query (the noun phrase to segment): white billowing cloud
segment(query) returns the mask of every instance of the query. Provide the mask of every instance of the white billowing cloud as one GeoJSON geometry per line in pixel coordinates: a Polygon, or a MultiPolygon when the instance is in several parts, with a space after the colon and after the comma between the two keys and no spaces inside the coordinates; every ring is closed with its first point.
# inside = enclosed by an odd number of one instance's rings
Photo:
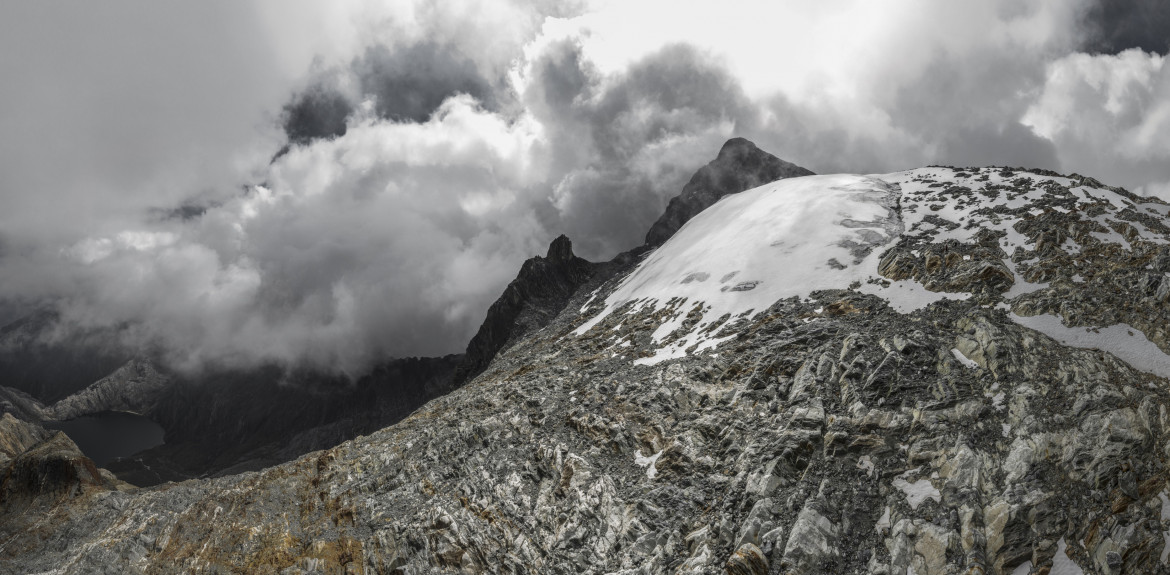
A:
{"type": "Polygon", "coordinates": [[[483,313],[525,258],[543,250],[543,232],[523,197],[536,171],[528,164],[539,155],[539,126],[523,119],[510,123],[477,107],[469,97],[455,97],[424,125],[357,119],[346,137],[296,149],[273,166],[269,183],[213,209],[191,224],[164,222],[155,230],[135,230],[81,241],[61,252],[72,289],[65,293],[64,321],[88,327],[131,322],[127,343],[145,348],[158,347],[175,367],[196,368],[208,362],[243,366],[256,362],[299,363],[356,372],[383,358],[388,349],[396,355],[436,355],[452,351],[450,342],[466,340],[482,320],[483,313]]]}
{"type": "MultiPolygon", "coordinates": [[[[1082,16],[1093,0],[996,0],[988,2],[817,0],[786,2],[481,2],[257,0],[234,8],[229,49],[242,54],[219,74],[212,65],[165,69],[194,86],[187,101],[182,90],[151,91],[149,78],[122,70],[135,97],[110,108],[122,115],[103,119],[94,93],[118,93],[119,84],[83,76],[80,95],[64,99],[40,141],[35,115],[0,117],[0,159],[0,183],[31,190],[0,198],[0,313],[9,302],[59,301],[66,323],[88,327],[129,325],[126,344],[162,353],[173,366],[305,364],[356,373],[385,358],[460,352],[520,265],[561,232],[569,235],[578,254],[597,261],[638,245],[667,202],[730,136],[747,136],[769,152],[819,172],[884,172],[930,164],[1009,164],[1077,171],[1151,193],[1169,189],[1166,80],[1161,56],[1133,51],[1107,57],[1078,54],[1082,16]],[[271,163],[277,122],[291,137],[289,109],[299,112],[295,144],[271,163]],[[193,197],[198,206],[183,218],[159,215],[193,197]],[[239,85],[239,102],[220,102],[239,85]],[[145,104],[142,118],[125,114],[145,104]]],[[[183,34],[152,63],[147,52],[132,50],[134,70],[154,70],[192,49],[183,34]]],[[[36,91],[6,90],[0,102],[52,101],[36,91]]],[[[0,65],[23,64],[16,48],[0,51],[0,65]]],[[[68,77],[44,85],[69,87],[68,77]]]]}
{"type": "Polygon", "coordinates": [[[1072,169],[1095,175],[1104,181],[1137,187],[1146,193],[1164,194],[1170,175],[1170,68],[1165,66],[1165,57],[1134,48],[1115,55],[1071,54],[1050,63],[1042,95],[1028,110],[1024,120],[1036,133],[1056,143],[1062,163],[1072,169]]]}

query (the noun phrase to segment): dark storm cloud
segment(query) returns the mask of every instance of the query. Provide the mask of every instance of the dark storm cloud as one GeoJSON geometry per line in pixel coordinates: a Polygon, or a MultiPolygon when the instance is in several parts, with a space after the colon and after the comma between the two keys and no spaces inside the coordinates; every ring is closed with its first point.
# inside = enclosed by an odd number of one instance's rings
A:
{"type": "Polygon", "coordinates": [[[483,77],[474,62],[461,53],[457,47],[429,42],[423,42],[394,50],[382,44],[367,48],[365,52],[351,64],[351,72],[357,77],[363,97],[373,97],[377,116],[388,120],[423,122],[448,98],[456,94],[469,94],[488,109],[498,110],[497,87],[502,79],[490,80],[483,77]]]}
{"type": "Polygon", "coordinates": [[[1164,0],[1097,0],[1085,15],[1084,24],[1088,33],[1084,46],[1086,51],[1107,54],[1114,54],[1133,48],[1164,55],[1170,52],[1170,4],[1164,0]]]}
{"type": "Polygon", "coordinates": [[[533,76],[525,101],[549,130],[553,164],[568,171],[556,184],[553,198],[560,215],[558,226],[573,238],[578,249],[589,257],[605,258],[637,244],[648,228],[697,167],[710,160],[726,136],[738,126],[748,127],[756,122],[756,112],[739,85],[718,63],[692,46],[680,44],[668,46],[646,56],[615,77],[604,77],[585,60],[578,43],[568,40],[554,45],[532,66],[533,76]]]}
{"type": "Polygon", "coordinates": [[[511,98],[501,78],[489,79],[457,46],[424,41],[418,43],[391,47],[384,44],[371,45],[346,65],[320,74],[307,88],[297,93],[284,105],[280,120],[290,144],[303,145],[317,139],[331,139],[345,134],[347,121],[353,112],[366,101],[372,101],[374,114],[385,120],[405,122],[425,122],[448,98],[460,94],[468,94],[488,110],[499,110],[504,101],[511,98]]]}
{"type": "Polygon", "coordinates": [[[317,139],[329,139],[344,135],[346,130],[346,120],[353,111],[353,105],[346,96],[324,82],[313,85],[294,96],[292,100],[284,105],[280,119],[283,130],[291,144],[302,145],[317,139]]]}
{"type": "Polygon", "coordinates": [[[930,151],[919,159],[923,162],[959,165],[1005,165],[1056,170],[1060,168],[1053,143],[1036,135],[1020,123],[1035,93],[1044,85],[1045,67],[1043,61],[1019,57],[1009,51],[997,51],[981,54],[965,54],[958,57],[939,51],[920,75],[898,88],[896,98],[889,108],[894,124],[910,133],[930,151]]]}

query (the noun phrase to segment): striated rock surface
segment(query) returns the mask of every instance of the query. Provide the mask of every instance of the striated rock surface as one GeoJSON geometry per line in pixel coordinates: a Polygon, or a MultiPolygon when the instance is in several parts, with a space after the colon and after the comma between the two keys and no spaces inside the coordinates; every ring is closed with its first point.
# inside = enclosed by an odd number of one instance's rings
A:
{"type": "Polygon", "coordinates": [[[85,487],[69,498],[32,495],[37,513],[0,505],[0,572],[249,573],[606,573],[1138,574],[1170,572],[1170,383],[1155,320],[1142,328],[1138,315],[1158,318],[1158,261],[1170,238],[1159,227],[1170,206],[1076,177],[1015,170],[928,168],[895,174],[786,180],[737,196],[736,202],[706,212],[643,261],[594,273],[547,324],[501,349],[482,374],[388,428],[262,471],[129,491],[85,487]],[[727,226],[738,231],[732,250],[691,237],[727,226]],[[828,227],[829,246],[791,235],[802,226],[828,227]],[[753,216],[796,212],[800,217],[752,222],[753,216]],[[1148,289],[1125,293],[1138,277],[1148,289]]]}
{"type": "Polygon", "coordinates": [[[536,256],[526,261],[517,276],[488,310],[487,317],[468,345],[464,357],[455,374],[455,384],[460,385],[482,372],[499,352],[525,335],[548,324],[563,308],[576,289],[592,275],[595,265],[574,255],[570,239],[562,234],[552,242],[545,257],[536,256]]]}
{"type": "Polygon", "coordinates": [[[663,215],[653,224],[646,237],[646,245],[656,247],[661,245],[689,220],[724,196],[741,192],[779,179],[812,175],[811,171],[780,159],[760,149],[753,143],[743,138],[733,138],[726,142],[716,158],[695,173],[679,195],[671,199],[663,215]]]}
{"type": "Polygon", "coordinates": [[[81,391],[71,395],[47,408],[44,413],[47,418],[58,420],[66,420],[106,411],[121,411],[142,414],[150,413],[155,410],[160,399],[170,382],[169,377],[159,372],[150,362],[140,359],[134,359],[81,391]]]}
{"type": "Polygon", "coordinates": [[[0,386],[0,414],[9,413],[22,420],[36,422],[45,419],[44,406],[31,395],[16,389],[0,386]]]}
{"type": "Polygon", "coordinates": [[[28,423],[19,419],[9,413],[5,413],[0,416],[0,467],[4,466],[13,459],[47,438],[52,434],[38,425],[28,423]]]}
{"type": "MultiPolygon", "coordinates": [[[[130,487],[115,478],[110,472],[97,468],[91,460],[83,455],[72,441],[62,432],[49,432],[35,424],[21,421],[5,413],[0,419],[0,506],[7,517],[20,515],[29,534],[42,533],[53,526],[32,519],[57,509],[70,508],[74,502],[85,505],[101,493],[130,487]]],[[[4,549],[19,552],[20,547],[11,547],[12,540],[7,540],[4,549]]]]}

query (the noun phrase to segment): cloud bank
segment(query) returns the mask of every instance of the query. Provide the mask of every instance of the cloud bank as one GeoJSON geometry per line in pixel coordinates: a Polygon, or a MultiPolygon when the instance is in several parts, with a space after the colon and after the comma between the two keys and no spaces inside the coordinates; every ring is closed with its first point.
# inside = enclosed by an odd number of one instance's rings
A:
{"type": "MultiPolygon", "coordinates": [[[[672,3],[358,2],[256,3],[209,15],[163,12],[151,16],[165,22],[189,19],[236,40],[225,49],[145,29],[142,35],[164,47],[145,56],[133,41],[98,50],[112,78],[85,76],[86,52],[66,37],[55,48],[34,37],[0,40],[0,72],[25,87],[0,95],[0,106],[39,114],[1,115],[0,313],[52,302],[70,327],[120,326],[127,346],[155,351],[176,369],[277,363],[359,373],[382,359],[460,351],[521,263],[562,232],[572,237],[577,253],[597,261],[638,245],[671,196],[732,136],[747,136],[767,151],[821,173],[894,171],[932,163],[963,165],[1007,164],[1077,171],[1145,193],[1170,194],[1170,96],[1159,37],[1142,31],[1159,4],[1047,0],[865,2],[721,3],[716,7],[672,3]],[[43,84],[80,90],[45,101],[43,84]],[[162,70],[181,85],[173,90],[151,80],[162,70]]],[[[135,5],[94,16],[111,29],[140,29],[135,5]]],[[[41,13],[13,15],[19,23],[52,17],[41,13]]],[[[75,31],[100,44],[91,29],[75,31]]]]}

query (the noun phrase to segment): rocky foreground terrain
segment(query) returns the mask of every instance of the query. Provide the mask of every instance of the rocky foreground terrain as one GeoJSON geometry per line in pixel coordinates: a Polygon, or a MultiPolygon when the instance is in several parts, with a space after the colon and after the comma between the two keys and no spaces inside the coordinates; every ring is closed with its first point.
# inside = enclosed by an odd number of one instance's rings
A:
{"type": "MultiPolygon", "coordinates": [[[[693,218],[654,251],[639,251],[581,273],[562,310],[513,333],[477,377],[390,427],[258,472],[137,489],[94,467],[66,438],[7,415],[0,422],[0,573],[680,573],[1069,574],[1170,573],[1170,342],[1165,328],[1170,292],[1170,206],[1077,176],[1020,170],[932,168],[875,176],[812,176],[785,180],[724,198],[693,218]]],[[[571,246],[560,240],[550,255],[572,262],[571,246]]]]}

